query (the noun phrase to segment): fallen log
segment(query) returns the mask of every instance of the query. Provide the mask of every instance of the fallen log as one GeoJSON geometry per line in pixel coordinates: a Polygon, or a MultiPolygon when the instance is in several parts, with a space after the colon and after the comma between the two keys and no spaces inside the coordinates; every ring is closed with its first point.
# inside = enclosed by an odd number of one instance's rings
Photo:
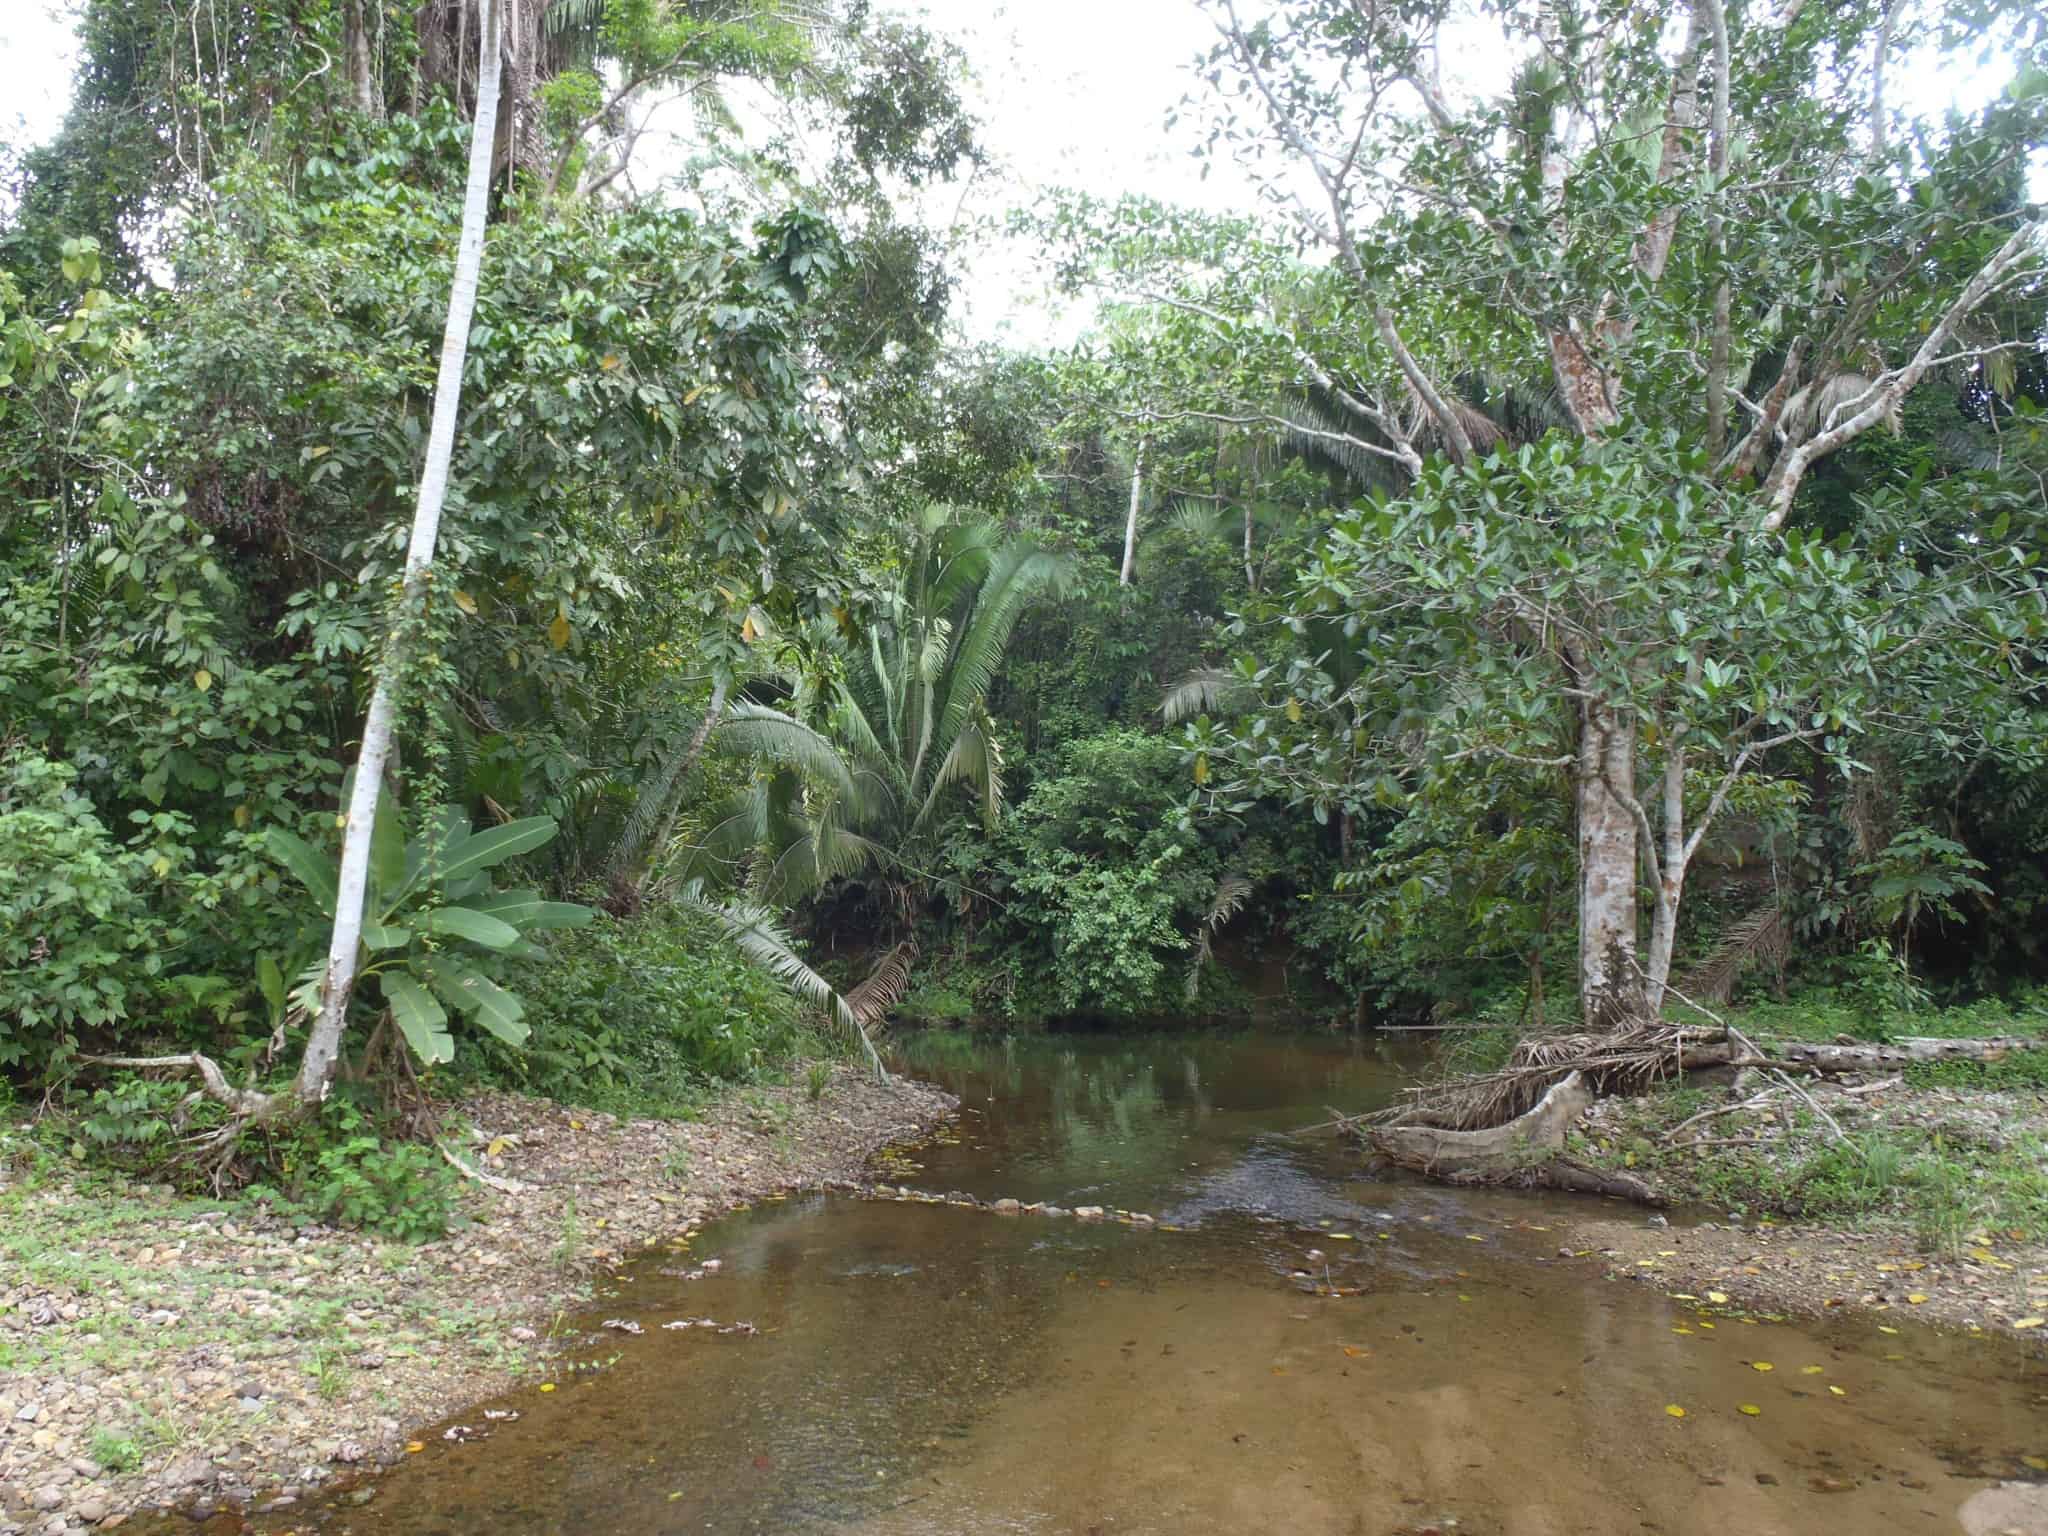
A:
{"type": "Polygon", "coordinates": [[[1783,1042],[1773,1047],[1782,1060],[1804,1064],[1823,1072],[1884,1070],[1906,1065],[1958,1060],[1995,1061],[2013,1051],[2048,1048],[2048,1040],[2011,1036],[1974,1039],[1904,1038],[1885,1044],[1827,1044],[1803,1042],[1783,1042]]]}

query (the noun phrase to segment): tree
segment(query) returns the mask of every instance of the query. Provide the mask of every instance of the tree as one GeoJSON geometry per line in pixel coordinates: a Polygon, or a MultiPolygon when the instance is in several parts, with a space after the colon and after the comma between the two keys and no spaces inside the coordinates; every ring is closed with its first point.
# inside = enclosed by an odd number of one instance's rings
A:
{"type": "Polygon", "coordinates": [[[868,877],[882,896],[884,924],[907,938],[934,882],[938,835],[961,790],[973,795],[983,826],[992,829],[1004,806],[1003,755],[985,701],[1005,646],[1028,602],[1061,579],[1062,561],[1026,540],[1004,539],[989,521],[936,503],[922,511],[902,552],[900,577],[877,622],[862,635],[833,634],[817,649],[824,663],[797,670],[790,711],[748,701],[731,706],[714,739],[720,751],[754,756],[767,767],[713,826],[702,855],[734,867],[753,859],[749,885],[756,898],[775,906],[818,894],[835,880],[868,877]]]}
{"type": "Polygon", "coordinates": [[[412,632],[432,591],[434,561],[456,432],[472,315],[475,310],[489,206],[492,145],[496,129],[501,69],[501,0],[481,0],[478,89],[459,239],[436,384],[431,428],[425,451],[397,613],[380,651],[347,808],[332,931],[318,1014],[309,1033],[293,1089],[301,1107],[324,1101],[339,1061],[361,953],[364,898],[371,864],[373,831],[391,749],[400,693],[412,649],[412,632]]]}
{"type": "MultiPolygon", "coordinates": [[[[1972,668],[1971,720],[2015,750],[2031,750],[1987,711],[2024,685],[2041,609],[2020,529],[2000,528],[1986,551],[1943,542],[1957,588],[1935,592],[1900,553],[1914,520],[1879,518],[1857,548],[1837,550],[1799,533],[1794,510],[1812,467],[1891,418],[1916,385],[2038,344],[1983,328],[1988,309],[2040,279],[2045,227],[2011,197],[2016,170],[2048,131],[2048,92],[2031,73],[1971,121],[1902,133],[1882,85],[1898,54],[1933,43],[1944,19],[1883,4],[1731,16],[1710,0],[1661,33],[1619,3],[1492,8],[1321,0],[1260,7],[1216,0],[1209,146],[1243,159],[1289,219],[1292,238],[1227,249],[1202,222],[1106,243],[1111,278],[1218,338],[1256,338],[1262,356],[1335,411],[1346,447],[1384,467],[1387,492],[1340,526],[1306,572],[1288,621],[1335,618],[1372,658],[1358,687],[1335,688],[1311,655],[1245,676],[1268,690],[1264,735],[1234,738],[1270,783],[1317,804],[1360,803],[1404,743],[1569,768],[1577,825],[1581,1003],[1587,1020],[1612,1024],[1655,1012],[1668,977],[1687,867],[1733,788],[1777,751],[1808,742],[1848,767],[1856,736],[1932,703],[1915,668],[1937,657],[1972,668]],[[1516,71],[1505,94],[1461,100],[1442,82],[1440,43],[1487,32],[1516,71]],[[1639,949],[1638,866],[1646,866],[1654,914],[1647,950],[1639,949]],[[1368,781],[1333,768],[1370,737],[1368,781]]],[[[1252,404],[1211,393],[1190,407],[1223,418],[1252,404]]]]}

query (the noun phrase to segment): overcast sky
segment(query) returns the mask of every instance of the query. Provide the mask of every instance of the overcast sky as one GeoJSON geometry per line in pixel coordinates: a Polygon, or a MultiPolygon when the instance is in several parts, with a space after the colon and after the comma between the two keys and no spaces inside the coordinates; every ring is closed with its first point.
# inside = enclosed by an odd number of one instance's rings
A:
{"type": "MultiPolygon", "coordinates": [[[[1214,37],[1209,22],[1192,0],[885,0],[889,8],[918,16],[965,47],[974,73],[972,93],[998,166],[950,202],[969,215],[999,216],[1049,186],[1077,187],[1108,197],[1134,191],[1208,208],[1249,207],[1250,188],[1228,162],[1217,163],[1205,182],[1188,150],[1194,139],[1192,125],[1170,135],[1163,130],[1166,115],[1194,84],[1189,65],[1214,37]]],[[[73,54],[69,0],[0,0],[0,135],[34,141],[55,132],[68,97],[73,54]]],[[[969,336],[1031,345],[1070,339],[1084,319],[1047,298],[1027,247],[1007,243],[975,251],[959,286],[955,309],[969,336]]],[[[2004,84],[2010,64],[1992,59],[1977,67],[1903,68],[1899,94],[1923,111],[1938,113],[1957,101],[1978,101],[2004,84]]]]}

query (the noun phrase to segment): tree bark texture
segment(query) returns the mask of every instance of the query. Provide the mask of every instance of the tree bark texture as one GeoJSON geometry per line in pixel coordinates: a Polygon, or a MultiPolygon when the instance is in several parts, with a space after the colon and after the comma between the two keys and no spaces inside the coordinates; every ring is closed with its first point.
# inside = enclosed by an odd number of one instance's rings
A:
{"type": "Polygon", "coordinates": [[[1135,454],[1119,586],[1130,587],[1133,578],[1139,514],[1142,503],[1145,461],[1150,444],[1150,438],[1140,440],[1135,454]]]}
{"type": "Polygon", "coordinates": [[[426,600],[449,474],[468,338],[480,277],[500,79],[499,0],[482,0],[477,118],[472,131],[463,214],[441,352],[432,421],[407,556],[400,615],[380,654],[347,809],[335,913],[319,1015],[309,1036],[293,1092],[301,1105],[324,1101],[338,1064],[357,971],[372,829],[392,744],[398,685],[408,658],[406,632],[426,600]]]}
{"type": "Polygon", "coordinates": [[[1612,1030],[1642,1015],[1642,985],[1637,960],[1637,901],[1638,829],[1626,798],[1634,793],[1634,739],[1630,725],[1608,706],[1590,703],[1583,708],[1576,785],[1580,887],[1580,994],[1587,1029],[1612,1030]]]}

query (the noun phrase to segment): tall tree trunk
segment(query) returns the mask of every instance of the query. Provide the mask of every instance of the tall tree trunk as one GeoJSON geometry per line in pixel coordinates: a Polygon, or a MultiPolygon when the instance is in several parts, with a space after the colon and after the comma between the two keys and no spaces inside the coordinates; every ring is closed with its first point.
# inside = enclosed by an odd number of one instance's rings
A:
{"type": "Polygon", "coordinates": [[[1653,916],[1644,977],[1644,1008],[1650,1017],[1661,1013],[1675,950],[1677,924],[1688,860],[1683,796],[1687,754],[1681,737],[1672,741],[1662,773],[1661,854],[1657,861],[1653,916]]]}
{"type": "Polygon", "coordinates": [[[1637,901],[1638,831],[1628,800],[1633,794],[1634,742],[1630,724],[1609,706],[1590,702],[1582,707],[1576,790],[1579,864],[1580,996],[1586,1027],[1607,1029],[1641,1016],[1642,985],[1637,962],[1637,901]]]}
{"type": "Polygon", "coordinates": [[[478,105],[472,131],[463,214],[441,352],[431,428],[408,551],[399,614],[380,655],[362,738],[346,820],[334,921],[320,1013],[309,1036],[293,1092],[302,1105],[324,1100],[338,1063],[358,964],[371,835],[395,723],[397,686],[408,657],[408,633],[425,604],[448,478],[468,339],[480,276],[500,75],[500,0],[482,0],[478,105]]]}
{"type": "Polygon", "coordinates": [[[384,0],[349,0],[344,16],[344,39],[347,71],[352,102],[356,109],[368,116],[381,117],[383,108],[377,32],[381,31],[381,10],[384,0]],[[365,7],[376,7],[378,23],[373,27],[365,7]]]}
{"type": "Polygon", "coordinates": [[[1134,460],[1125,538],[1119,585],[1125,587],[1132,585],[1139,514],[1142,500],[1145,460],[1151,442],[1148,436],[1140,440],[1134,460]]]}

